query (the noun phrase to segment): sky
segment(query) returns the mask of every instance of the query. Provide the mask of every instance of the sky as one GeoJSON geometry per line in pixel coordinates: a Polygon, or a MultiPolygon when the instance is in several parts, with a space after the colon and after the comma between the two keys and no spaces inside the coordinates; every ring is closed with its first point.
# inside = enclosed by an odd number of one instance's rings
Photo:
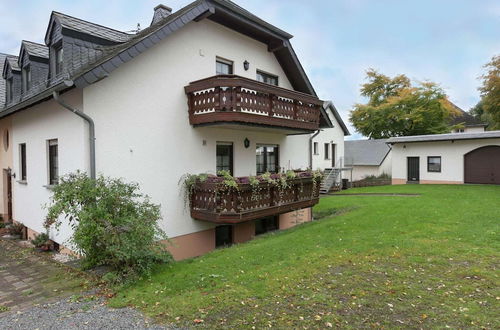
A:
{"type": "MultiPolygon", "coordinates": [[[[324,100],[332,100],[352,133],[351,139],[360,138],[348,121],[350,110],[354,104],[366,101],[359,94],[360,85],[364,83],[366,69],[373,68],[387,75],[405,74],[416,81],[428,80],[439,83],[446,91],[451,101],[466,111],[479,101],[479,77],[484,71],[483,66],[495,55],[500,55],[500,1],[496,0],[264,0],[234,0],[238,4],[261,18],[293,35],[291,42],[319,97],[324,100]]],[[[139,22],[143,28],[149,26],[155,6],[160,3],[172,7],[174,11],[190,3],[190,0],[137,0],[133,1],[103,0],[24,0],[20,1],[0,0],[0,52],[18,55],[21,39],[43,42],[51,11],[54,10],[124,31],[134,30],[139,22]]]]}

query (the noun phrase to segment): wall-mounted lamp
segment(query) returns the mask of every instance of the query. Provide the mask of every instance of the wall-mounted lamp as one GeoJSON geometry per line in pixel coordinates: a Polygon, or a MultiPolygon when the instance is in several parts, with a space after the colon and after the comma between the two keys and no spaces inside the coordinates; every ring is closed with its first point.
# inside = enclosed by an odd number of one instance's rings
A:
{"type": "Polygon", "coordinates": [[[246,72],[249,68],[249,64],[250,64],[246,59],[243,63],[244,69],[246,72]]]}
{"type": "Polygon", "coordinates": [[[248,138],[245,138],[244,141],[244,146],[245,148],[249,148],[250,144],[250,142],[248,138]]]}

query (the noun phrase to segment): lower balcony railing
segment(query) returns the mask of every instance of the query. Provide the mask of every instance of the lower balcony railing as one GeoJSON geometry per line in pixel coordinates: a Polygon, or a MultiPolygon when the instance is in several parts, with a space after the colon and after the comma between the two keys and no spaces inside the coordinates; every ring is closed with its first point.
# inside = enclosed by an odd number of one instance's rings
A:
{"type": "Polygon", "coordinates": [[[242,222],[310,207],[318,203],[319,199],[319,190],[322,176],[309,172],[298,172],[295,178],[281,179],[271,176],[268,180],[257,177],[260,182],[254,184],[248,183],[248,177],[242,178],[235,178],[236,185],[229,187],[222,183],[218,177],[210,177],[202,182],[196,181],[190,189],[190,203],[191,215],[194,219],[227,224],[242,222]]]}

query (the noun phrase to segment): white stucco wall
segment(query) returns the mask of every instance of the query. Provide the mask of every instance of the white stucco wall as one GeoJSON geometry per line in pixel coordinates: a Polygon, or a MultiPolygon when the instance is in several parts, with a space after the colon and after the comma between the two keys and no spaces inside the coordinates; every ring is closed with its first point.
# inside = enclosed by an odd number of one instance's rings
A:
{"type": "MultiPolygon", "coordinates": [[[[216,141],[234,142],[234,164],[235,176],[255,174],[255,143],[280,144],[280,166],[288,165],[286,135],[282,132],[241,127],[234,129],[216,127],[194,128],[189,125],[187,102],[184,88],[189,82],[215,75],[215,61],[217,56],[234,61],[234,74],[255,79],[257,69],[277,75],[281,87],[292,88],[274,55],[267,51],[266,45],[209,21],[192,22],[166,39],[113,72],[109,77],[84,89],[84,109],[96,121],[97,153],[97,168],[100,173],[138,182],[144,191],[156,202],[162,204],[163,226],[170,238],[210,228],[213,224],[191,219],[184,203],[178,182],[184,173],[216,172],[215,149],[216,141]],[[246,137],[252,145],[246,150],[242,144],[246,137]],[[245,71],[242,64],[246,59],[250,64],[250,69],[245,71]]],[[[303,154],[303,158],[307,159],[307,154],[303,154]]]]}
{"type": "MultiPolygon", "coordinates": [[[[153,201],[162,205],[163,220],[161,226],[171,238],[214,227],[210,223],[191,219],[189,212],[185,207],[179,181],[185,173],[216,172],[216,141],[234,142],[234,171],[236,176],[255,174],[256,168],[255,150],[256,144],[277,144],[280,148],[280,166],[286,168],[305,168],[308,164],[308,136],[301,136],[296,140],[286,135],[284,131],[240,126],[236,128],[218,127],[194,128],[189,124],[187,102],[184,88],[189,82],[215,75],[215,61],[217,56],[234,61],[234,74],[255,79],[257,69],[279,76],[279,86],[291,89],[291,85],[274,55],[266,50],[268,46],[212,22],[206,20],[199,22],[192,22],[142,54],[117,69],[108,77],[80,91],[75,90],[62,96],[67,103],[82,110],[94,119],[96,126],[96,160],[98,173],[140,183],[143,193],[148,194],[153,201]],[[250,64],[250,69],[245,71],[242,64],[246,59],[250,64]],[[245,149],[243,142],[246,137],[250,140],[250,147],[245,149]]],[[[17,114],[13,120],[14,144],[27,143],[28,184],[15,183],[15,217],[36,231],[43,231],[42,225],[46,212],[41,206],[48,202],[51,192],[43,186],[47,184],[47,167],[46,140],[55,138],[59,140],[59,170],[61,175],[79,169],[88,170],[88,139],[86,123],[80,118],[49,101],[17,114]]],[[[57,243],[63,243],[70,233],[66,228],[59,234],[52,234],[57,243]]],[[[338,143],[342,142],[337,155],[343,155],[343,134],[338,143]]],[[[19,156],[14,158],[14,168],[18,170],[19,156]]]]}
{"type": "Polygon", "coordinates": [[[420,181],[442,181],[459,182],[463,183],[464,179],[464,155],[469,152],[482,146],[495,145],[500,145],[500,139],[479,139],[475,140],[462,140],[437,142],[399,143],[392,146],[392,180],[396,179],[407,180],[407,157],[420,157],[419,161],[420,173],[420,181]],[[441,156],[441,173],[427,172],[427,156],[441,156]]]}
{"type": "MultiPolygon", "coordinates": [[[[43,225],[45,219],[46,211],[43,207],[49,200],[52,191],[45,187],[48,183],[48,163],[47,140],[58,138],[59,176],[78,170],[88,171],[88,136],[86,127],[82,119],[50,100],[23,111],[12,116],[12,137],[13,159],[13,170],[16,175],[16,180],[20,180],[20,167],[19,144],[26,143],[27,183],[13,182],[14,197],[13,202],[13,219],[20,222],[38,232],[45,232],[43,225]]],[[[68,102],[77,107],[82,108],[81,90],[73,90],[62,95],[68,102]]],[[[60,231],[51,230],[50,235],[56,242],[63,243],[69,236],[70,232],[67,227],[62,227],[60,231]]]]}
{"type": "MultiPolygon", "coordinates": [[[[329,108],[327,109],[327,113],[334,126],[334,127],[321,130],[319,134],[314,137],[313,142],[318,142],[318,154],[313,154],[312,161],[312,169],[318,169],[333,168],[332,164],[339,165],[339,159],[344,157],[344,132],[329,108]],[[329,143],[329,159],[325,159],[324,143],[329,143]],[[331,144],[335,144],[335,159],[333,163],[331,153],[332,149],[331,144]]],[[[293,154],[287,155],[289,159],[292,159],[294,164],[300,164],[298,168],[305,168],[309,167],[309,158],[304,158],[302,154],[309,154],[309,138],[312,134],[310,135],[303,135],[289,136],[287,142],[294,146],[288,150],[291,150],[293,154]]]]}
{"type": "Polygon", "coordinates": [[[485,127],[481,126],[477,127],[465,127],[464,132],[467,133],[474,133],[483,132],[485,131],[485,127]]]}

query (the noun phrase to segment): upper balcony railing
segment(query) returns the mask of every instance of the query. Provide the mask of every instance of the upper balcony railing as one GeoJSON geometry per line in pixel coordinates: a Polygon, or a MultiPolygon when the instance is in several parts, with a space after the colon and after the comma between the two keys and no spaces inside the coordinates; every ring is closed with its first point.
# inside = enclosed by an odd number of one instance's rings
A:
{"type": "Polygon", "coordinates": [[[316,97],[311,95],[267,84],[250,79],[234,75],[219,75],[189,83],[185,88],[188,99],[190,125],[211,125],[225,123],[268,126],[296,130],[311,131],[319,129],[320,113],[320,108],[323,102],[316,97]]]}

